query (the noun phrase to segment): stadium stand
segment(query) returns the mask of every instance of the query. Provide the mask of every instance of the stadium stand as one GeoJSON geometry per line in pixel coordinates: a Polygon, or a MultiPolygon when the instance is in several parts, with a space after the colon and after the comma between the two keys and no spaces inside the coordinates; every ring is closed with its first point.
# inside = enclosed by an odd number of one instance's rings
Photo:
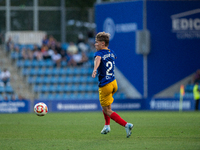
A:
{"type": "MultiPolygon", "coordinates": [[[[91,76],[93,69],[93,56],[95,52],[91,51],[87,53],[88,58],[88,62],[80,66],[68,66],[67,61],[62,61],[59,68],[55,67],[53,62],[51,59],[43,60],[35,60],[37,59],[29,60],[24,60],[21,54],[22,48],[26,47],[33,48],[33,45],[18,45],[19,49],[19,52],[13,51],[10,54],[10,58],[15,65],[18,69],[23,77],[24,77],[25,81],[29,86],[31,90],[36,94],[35,98],[42,100],[71,100],[75,99],[79,100],[84,99],[98,99],[98,78],[93,79],[91,76]]],[[[114,96],[115,99],[122,99],[126,98],[125,94],[119,88],[118,92],[114,96]]],[[[66,50],[69,44],[65,43],[61,45],[63,49],[66,50]]]]}
{"type": "MultiPolygon", "coordinates": [[[[6,96],[7,99],[11,99],[12,95],[13,97],[14,92],[13,87],[12,88],[11,84],[8,84],[5,86],[4,87],[1,81],[0,79],[0,100],[4,100],[6,96]]],[[[0,75],[1,73],[2,67],[0,70],[0,75]]],[[[17,95],[14,96],[17,97],[17,95]]]]}

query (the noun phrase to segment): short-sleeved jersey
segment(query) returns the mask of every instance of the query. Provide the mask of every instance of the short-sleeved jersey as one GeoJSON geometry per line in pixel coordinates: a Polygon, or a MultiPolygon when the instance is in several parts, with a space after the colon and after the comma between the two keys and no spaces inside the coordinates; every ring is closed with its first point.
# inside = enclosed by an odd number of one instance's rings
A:
{"type": "Polygon", "coordinates": [[[94,58],[97,56],[100,56],[101,57],[101,61],[99,66],[97,70],[98,77],[99,81],[99,87],[101,87],[113,81],[114,80],[115,80],[114,70],[115,64],[115,60],[117,57],[114,51],[112,50],[107,50],[104,49],[100,50],[96,52],[95,51],[94,58]]]}

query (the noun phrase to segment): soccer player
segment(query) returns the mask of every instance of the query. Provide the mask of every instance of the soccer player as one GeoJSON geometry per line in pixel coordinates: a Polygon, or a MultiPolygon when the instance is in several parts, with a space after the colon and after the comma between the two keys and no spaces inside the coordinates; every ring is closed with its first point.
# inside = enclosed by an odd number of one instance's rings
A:
{"type": "Polygon", "coordinates": [[[110,132],[111,131],[110,126],[110,118],[122,126],[124,126],[127,134],[127,138],[131,135],[131,131],[133,127],[133,124],[129,123],[128,123],[119,116],[116,112],[112,111],[111,106],[113,102],[113,95],[117,90],[118,89],[117,82],[114,75],[115,59],[117,58],[115,53],[112,49],[108,49],[109,41],[109,33],[101,32],[99,32],[96,36],[95,43],[95,47],[97,51],[94,55],[94,69],[92,75],[94,79],[98,73],[99,85],[99,98],[103,113],[105,121],[105,125],[101,132],[101,134],[106,134],[110,132]]]}

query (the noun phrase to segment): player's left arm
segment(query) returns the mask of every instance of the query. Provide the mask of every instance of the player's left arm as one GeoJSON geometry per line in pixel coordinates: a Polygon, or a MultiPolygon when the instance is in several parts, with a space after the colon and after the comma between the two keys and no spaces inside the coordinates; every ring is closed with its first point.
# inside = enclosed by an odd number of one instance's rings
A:
{"type": "Polygon", "coordinates": [[[97,73],[97,70],[100,64],[101,60],[101,56],[96,56],[94,62],[94,67],[92,75],[92,76],[94,79],[97,73]]]}

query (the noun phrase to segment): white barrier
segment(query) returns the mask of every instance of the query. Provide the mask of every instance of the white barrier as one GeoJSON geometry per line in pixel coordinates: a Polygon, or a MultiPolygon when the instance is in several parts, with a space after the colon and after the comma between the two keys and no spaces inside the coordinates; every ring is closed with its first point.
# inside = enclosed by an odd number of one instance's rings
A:
{"type": "Polygon", "coordinates": [[[46,34],[46,32],[42,31],[9,31],[11,32],[7,32],[5,36],[5,41],[9,41],[7,40],[11,37],[13,42],[19,44],[33,44],[42,45],[42,40],[46,34]]]}

